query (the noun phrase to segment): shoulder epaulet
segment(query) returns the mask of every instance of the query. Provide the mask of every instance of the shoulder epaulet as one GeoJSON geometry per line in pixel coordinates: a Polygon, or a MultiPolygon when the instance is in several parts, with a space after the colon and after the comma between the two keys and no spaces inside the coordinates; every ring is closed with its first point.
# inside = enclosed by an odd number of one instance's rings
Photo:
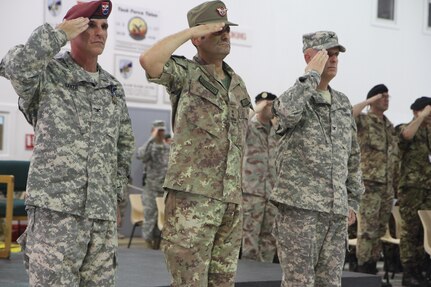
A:
{"type": "Polygon", "coordinates": [[[186,57],[183,56],[173,55],[171,56],[174,61],[179,65],[183,66],[183,67],[187,68],[188,64],[193,61],[188,60],[186,57]]]}

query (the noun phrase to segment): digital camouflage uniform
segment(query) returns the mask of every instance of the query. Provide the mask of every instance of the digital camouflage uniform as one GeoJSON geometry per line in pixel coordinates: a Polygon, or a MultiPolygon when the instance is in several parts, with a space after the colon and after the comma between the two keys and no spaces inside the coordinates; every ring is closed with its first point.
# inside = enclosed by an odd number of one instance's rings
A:
{"type": "Polygon", "coordinates": [[[146,183],[143,188],[144,190],[142,194],[142,201],[144,209],[144,220],[142,226],[142,235],[145,240],[153,240],[157,235],[155,231],[158,215],[158,211],[156,203],[156,197],[163,197],[164,192],[163,188],[163,184],[167,170],[169,153],[169,145],[164,143],[157,143],[153,137],[147,143],[138,149],[138,158],[144,163],[144,174],[146,174],[146,183]]]}
{"type": "Polygon", "coordinates": [[[172,286],[233,286],[234,282],[242,234],[241,183],[241,167],[249,109],[251,105],[249,96],[242,80],[225,62],[222,69],[231,77],[230,88],[225,88],[222,83],[216,80],[214,66],[203,64],[198,57],[194,57],[193,61],[180,57],[173,56],[165,65],[161,76],[157,79],[148,79],[153,82],[165,85],[170,95],[173,112],[174,141],[171,145],[169,164],[164,184],[168,192],[166,203],[164,228],[162,232],[162,246],[169,270],[173,278],[172,286]]]}
{"type": "Polygon", "coordinates": [[[76,286],[77,281],[86,286],[114,286],[115,256],[117,243],[116,216],[117,202],[122,199],[123,186],[127,184],[127,177],[134,145],[134,141],[123,90],[120,83],[98,65],[99,77],[98,81],[73,61],[68,52],[54,57],[67,42],[66,34],[62,31],[53,29],[49,24],[44,24],[34,31],[25,45],[16,46],[9,51],[0,64],[0,74],[10,80],[19,98],[19,107],[35,131],[35,143],[28,178],[26,204],[33,211],[28,214],[34,217],[19,242],[24,246],[26,260],[30,262],[30,286],[76,286]]]}
{"type": "Polygon", "coordinates": [[[381,248],[380,243],[380,239],[385,233],[388,225],[392,207],[394,195],[394,175],[398,166],[398,138],[395,129],[390,121],[385,117],[382,119],[370,112],[367,114],[361,114],[356,118],[356,122],[358,131],[358,139],[361,150],[361,167],[365,188],[365,192],[362,196],[359,210],[360,222],[358,229],[358,240],[356,250],[359,265],[363,265],[366,262],[377,262],[380,257],[381,248]]]}
{"type": "Polygon", "coordinates": [[[320,75],[313,70],[298,79],[294,85],[273,102],[273,110],[279,121],[278,133],[283,134],[280,141],[276,160],[277,180],[271,198],[277,205],[279,209],[273,232],[277,242],[277,250],[283,272],[282,286],[341,286],[341,277],[344,260],[347,235],[347,217],[349,209],[358,210],[360,197],[364,189],[361,178],[360,163],[360,152],[356,134],[356,125],[352,115],[352,108],[348,99],[344,94],[329,88],[333,103],[329,103],[315,90],[320,80],[320,75]]]}
{"type": "Polygon", "coordinates": [[[398,196],[401,216],[403,221],[401,233],[400,246],[400,255],[402,264],[405,270],[421,267],[425,255],[423,245],[423,229],[417,210],[431,210],[431,125],[424,126],[420,126],[412,140],[405,140],[400,132],[407,126],[407,124],[399,126],[400,137],[400,141],[399,145],[401,158],[401,166],[399,188],[398,196]]]}
{"type": "Polygon", "coordinates": [[[243,172],[243,208],[244,212],[243,225],[242,250],[242,258],[251,259],[264,262],[272,262],[276,251],[275,240],[272,234],[272,228],[277,211],[275,206],[269,200],[275,181],[275,151],[278,137],[275,133],[274,127],[271,125],[266,126],[259,121],[255,115],[249,122],[247,131],[242,174],[243,172]]]}

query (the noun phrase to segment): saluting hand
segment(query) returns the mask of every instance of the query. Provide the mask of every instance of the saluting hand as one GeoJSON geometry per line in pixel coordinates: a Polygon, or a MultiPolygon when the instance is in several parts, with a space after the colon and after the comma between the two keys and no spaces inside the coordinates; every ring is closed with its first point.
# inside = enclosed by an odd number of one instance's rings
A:
{"type": "Polygon", "coordinates": [[[266,100],[262,100],[260,101],[256,104],[255,109],[254,108],[255,113],[259,113],[265,108],[268,103],[268,101],[266,100]]]}
{"type": "Polygon", "coordinates": [[[219,22],[217,23],[205,24],[196,26],[191,28],[190,28],[192,33],[191,38],[195,38],[200,37],[213,33],[217,32],[222,31],[225,25],[223,22],[219,22]]]}
{"type": "Polygon", "coordinates": [[[313,70],[317,72],[321,75],[325,67],[326,63],[328,59],[327,51],[325,49],[317,52],[307,65],[305,69],[305,72],[309,72],[309,71],[313,70]]]}
{"type": "Polygon", "coordinates": [[[349,226],[353,224],[354,222],[355,224],[356,218],[356,213],[351,209],[349,209],[348,220],[348,224],[349,226]]]}
{"type": "Polygon", "coordinates": [[[425,118],[431,114],[431,105],[427,105],[424,109],[418,112],[418,117],[425,118]]]}
{"type": "Polygon", "coordinates": [[[73,39],[81,33],[85,31],[89,26],[88,24],[90,19],[86,18],[80,17],[75,19],[69,20],[65,20],[56,27],[57,29],[62,30],[66,33],[68,41],[73,39]]]}
{"type": "Polygon", "coordinates": [[[375,102],[383,97],[383,94],[381,93],[378,94],[373,96],[368,99],[367,102],[368,105],[375,102]]]}

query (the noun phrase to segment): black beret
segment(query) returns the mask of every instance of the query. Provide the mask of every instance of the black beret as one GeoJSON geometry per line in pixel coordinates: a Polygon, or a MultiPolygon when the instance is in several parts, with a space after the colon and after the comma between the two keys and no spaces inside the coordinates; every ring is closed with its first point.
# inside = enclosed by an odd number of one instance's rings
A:
{"type": "Polygon", "coordinates": [[[278,97],[277,96],[271,93],[267,92],[262,92],[256,96],[255,99],[255,103],[256,103],[262,100],[274,100],[278,97]]]}
{"type": "Polygon", "coordinates": [[[80,2],[69,9],[63,19],[70,20],[75,19],[81,17],[92,19],[107,19],[110,14],[112,9],[112,5],[111,1],[107,0],[108,1],[98,1],[84,2],[80,2]]]}
{"type": "Polygon", "coordinates": [[[423,109],[428,105],[431,105],[431,98],[427,97],[422,97],[415,100],[415,102],[409,107],[414,111],[419,111],[423,109]]]}
{"type": "Polygon", "coordinates": [[[368,92],[367,96],[367,100],[368,99],[376,95],[381,93],[388,92],[388,88],[383,84],[380,84],[375,86],[368,92]]]}

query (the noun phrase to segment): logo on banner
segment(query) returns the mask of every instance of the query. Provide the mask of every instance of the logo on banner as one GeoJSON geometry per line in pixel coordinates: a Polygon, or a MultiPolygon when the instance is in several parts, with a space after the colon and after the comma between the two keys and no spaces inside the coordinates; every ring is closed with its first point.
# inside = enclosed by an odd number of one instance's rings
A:
{"type": "Polygon", "coordinates": [[[148,29],[147,24],[142,18],[138,17],[134,17],[132,18],[131,18],[128,24],[128,28],[129,34],[132,39],[140,41],[141,40],[145,39],[148,29]]]}

